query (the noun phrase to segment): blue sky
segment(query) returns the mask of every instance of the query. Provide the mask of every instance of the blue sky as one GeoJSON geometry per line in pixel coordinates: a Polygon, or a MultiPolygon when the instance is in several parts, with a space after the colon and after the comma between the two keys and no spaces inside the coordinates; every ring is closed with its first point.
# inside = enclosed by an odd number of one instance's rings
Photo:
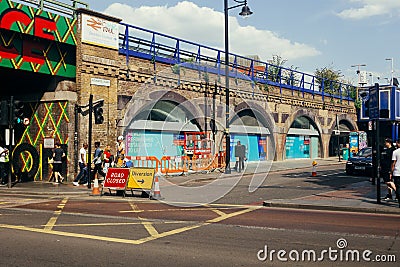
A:
{"type": "MultiPolygon", "coordinates": [[[[242,55],[258,55],[262,61],[270,60],[273,55],[278,55],[287,60],[285,67],[296,66],[300,71],[312,74],[318,68],[328,67],[341,71],[345,79],[357,84],[356,68],[350,65],[367,64],[360,69],[367,72],[367,79],[387,85],[385,78],[391,77],[391,61],[385,58],[393,58],[394,68],[394,77],[400,77],[400,32],[400,0],[394,0],[288,0],[273,1],[269,0],[248,0],[248,5],[254,14],[245,19],[239,16],[240,8],[230,10],[230,52],[242,55]]],[[[223,0],[154,0],[150,1],[128,0],[85,0],[91,9],[121,18],[124,22],[213,47],[223,49],[224,45],[223,0]]],[[[229,6],[235,5],[234,0],[229,0],[229,6]]]]}

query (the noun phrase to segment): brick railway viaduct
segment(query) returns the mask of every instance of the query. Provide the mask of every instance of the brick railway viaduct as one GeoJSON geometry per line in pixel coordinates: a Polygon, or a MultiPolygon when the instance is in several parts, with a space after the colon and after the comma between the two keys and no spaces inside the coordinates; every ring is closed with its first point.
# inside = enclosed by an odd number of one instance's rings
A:
{"type": "MultiPolygon", "coordinates": [[[[71,174],[78,149],[87,138],[88,130],[88,118],[75,113],[75,105],[87,105],[91,93],[95,100],[104,99],[104,124],[93,125],[93,140],[99,141],[103,144],[114,144],[117,136],[125,134],[131,127],[135,128],[135,121],[149,119],[144,112],[162,117],[163,112],[170,113],[173,107],[178,107],[171,115],[185,113],[186,119],[191,121],[201,132],[209,126],[209,122],[215,119],[218,131],[221,136],[225,133],[225,91],[223,69],[221,51],[125,24],[118,19],[87,9],[78,9],[76,19],[76,77],[65,78],[54,75],[24,75],[25,71],[0,67],[1,77],[7,77],[4,84],[5,96],[14,95],[16,99],[35,103],[30,125],[22,130],[18,137],[19,142],[29,142],[40,151],[46,137],[52,138],[66,146],[70,160],[69,170],[71,174]],[[88,17],[119,25],[120,29],[118,47],[104,46],[85,41],[82,35],[88,17]],[[176,43],[172,46],[168,46],[157,41],[157,37],[168,38],[176,43]],[[183,48],[184,42],[193,46],[192,50],[183,48]],[[148,33],[151,38],[138,37],[148,33]],[[26,88],[19,92],[11,88],[26,88]],[[213,98],[216,102],[216,109],[213,111],[213,98]],[[135,35],[133,31],[140,31],[142,35],[135,35]],[[206,127],[205,116],[208,122],[206,127]]],[[[250,59],[246,63],[238,64],[240,56],[231,55],[232,59],[230,66],[230,117],[232,125],[237,129],[256,126],[266,135],[275,148],[275,153],[269,158],[279,161],[286,159],[286,141],[289,134],[306,135],[311,131],[316,132],[318,143],[317,157],[324,158],[329,157],[335,143],[331,141],[336,128],[342,130],[341,137],[348,135],[348,131],[357,130],[357,117],[354,102],[350,97],[351,86],[338,85],[319,80],[315,77],[250,59]]]]}

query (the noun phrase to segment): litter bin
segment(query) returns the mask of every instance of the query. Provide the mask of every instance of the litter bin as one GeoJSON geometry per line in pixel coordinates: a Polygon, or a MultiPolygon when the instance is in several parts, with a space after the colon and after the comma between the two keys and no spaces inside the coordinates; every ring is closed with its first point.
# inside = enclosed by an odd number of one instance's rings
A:
{"type": "Polygon", "coordinates": [[[349,158],[349,148],[343,148],[342,151],[342,156],[343,160],[348,160],[349,158]]]}

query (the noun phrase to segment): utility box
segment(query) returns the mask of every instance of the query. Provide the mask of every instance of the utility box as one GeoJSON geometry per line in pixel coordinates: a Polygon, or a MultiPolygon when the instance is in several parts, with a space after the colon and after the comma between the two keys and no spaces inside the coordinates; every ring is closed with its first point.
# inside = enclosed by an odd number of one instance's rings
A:
{"type": "Polygon", "coordinates": [[[348,160],[349,158],[349,148],[343,148],[342,151],[342,156],[343,160],[348,160]]]}

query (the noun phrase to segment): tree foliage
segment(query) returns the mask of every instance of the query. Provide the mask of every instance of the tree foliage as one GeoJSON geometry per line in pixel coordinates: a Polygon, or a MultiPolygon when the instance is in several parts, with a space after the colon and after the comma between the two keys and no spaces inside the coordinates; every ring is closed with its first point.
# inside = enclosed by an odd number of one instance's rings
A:
{"type": "Polygon", "coordinates": [[[331,101],[333,101],[333,96],[335,95],[339,95],[342,74],[340,70],[334,70],[332,66],[328,67],[324,67],[316,70],[314,74],[314,75],[321,90],[324,90],[325,93],[330,95],[331,97],[331,101]]]}
{"type": "MultiPolygon", "coordinates": [[[[280,83],[281,82],[285,83],[289,85],[296,86],[298,83],[298,79],[297,79],[295,71],[297,68],[292,65],[290,68],[283,68],[287,61],[287,59],[283,59],[281,56],[277,55],[273,55],[272,59],[269,62],[267,74],[268,75],[267,79],[271,81],[280,83]]],[[[264,90],[268,92],[269,90],[268,84],[264,84],[264,90]]]]}

